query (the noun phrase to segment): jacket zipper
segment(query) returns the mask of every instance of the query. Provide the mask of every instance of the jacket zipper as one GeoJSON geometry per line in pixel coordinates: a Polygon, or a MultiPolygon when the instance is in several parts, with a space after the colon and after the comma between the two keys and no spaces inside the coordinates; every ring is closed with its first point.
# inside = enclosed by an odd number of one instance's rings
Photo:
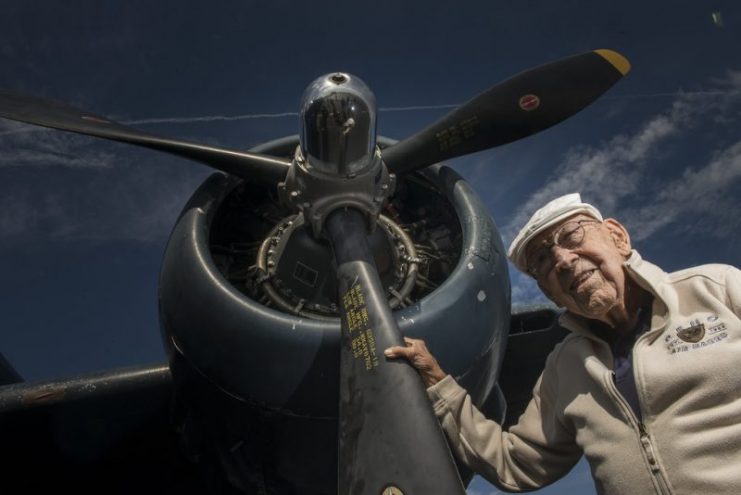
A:
{"type": "Polygon", "coordinates": [[[608,370],[605,374],[604,381],[609,391],[629,421],[633,429],[638,432],[638,438],[650,471],[656,482],[660,494],[665,495],[672,495],[661,470],[649,435],[644,424],[638,420],[633,411],[619,392],[614,382],[614,372],[608,370]]]}
{"type": "Polygon", "coordinates": [[[643,448],[646,453],[650,468],[653,473],[658,473],[659,469],[655,454],[648,434],[643,423],[637,423],[639,432],[639,436],[641,444],[643,448]]]}
{"type": "MultiPolygon", "coordinates": [[[[642,444],[647,453],[652,472],[655,476],[663,492],[669,494],[672,492],[666,479],[659,465],[657,457],[652,444],[650,435],[647,431],[644,423],[636,418],[630,406],[629,411],[638,425],[642,444]]],[[[658,329],[652,330],[650,324],[645,334],[638,338],[631,351],[634,381],[640,364],[635,355],[641,341],[654,340],[662,333],[658,329]],[[649,335],[653,332],[656,332],[656,336],[649,339],[649,335]]],[[[636,380],[636,393],[638,394],[639,408],[641,407],[640,391],[636,380]]],[[[618,393],[623,402],[628,402],[618,393]]],[[[617,393],[617,388],[613,380],[612,382],[617,393]]],[[[642,415],[646,415],[642,410],[642,415]]]]}

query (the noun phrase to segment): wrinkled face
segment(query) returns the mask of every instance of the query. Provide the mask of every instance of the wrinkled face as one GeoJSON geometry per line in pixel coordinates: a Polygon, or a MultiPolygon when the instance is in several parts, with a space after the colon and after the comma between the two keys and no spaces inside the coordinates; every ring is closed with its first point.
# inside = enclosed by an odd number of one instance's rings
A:
{"type": "Polygon", "coordinates": [[[540,234],[528,244],[526,254],[529,265],[537,257],[550,256],[552,262],[547,270],[537,273],[536,280],[546,296],[557,304],[576,314],[593,319],[599,319],[618,306],[625,306],[626,275],[622,265],[631,252],[629,237],[624,227],[616,220],[608,219],[601,223],[588,221],[592,218],[585,215],[575,215],[553,226],[540,234]],[[578,246],[568,249],[561,246],[552,244],[554,235],[565,223],[586,220],[582,225],[584,232],[583,240],[578,246]]]}

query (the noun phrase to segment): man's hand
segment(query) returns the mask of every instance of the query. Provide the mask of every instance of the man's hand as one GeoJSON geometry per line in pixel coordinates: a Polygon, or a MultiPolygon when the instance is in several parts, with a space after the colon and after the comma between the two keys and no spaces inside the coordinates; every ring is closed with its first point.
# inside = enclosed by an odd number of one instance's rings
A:
{"type": "Polygon", "coordinates": [[[398,358],[402,357],[408,360],[421,376],[426,387],[430,387],[444,378],[446,374],[441,368],[436,360],[431,354],[427,348],[423,340],[404,337],[406,347],[394,346],[389,348],[384,351],[385,356],[389,358],[398,358]]]}

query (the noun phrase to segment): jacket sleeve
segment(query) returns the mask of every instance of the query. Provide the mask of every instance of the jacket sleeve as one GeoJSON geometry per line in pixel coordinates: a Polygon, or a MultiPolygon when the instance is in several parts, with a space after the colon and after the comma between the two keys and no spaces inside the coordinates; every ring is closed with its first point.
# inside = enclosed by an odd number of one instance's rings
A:
{"type": "Polygon", "coordinates": [[[530,491],[549,484],[561,478],[576,464],[582,454],[574,439],[574,432],[565,427],[560,419],[561,415],[556,409],[555,382],[558,378],[552,365],[558,351],[554,350],[548,358],[545,370],[534,387],[533,397],[517,424],[512,426],[509,432],[503,431],[497,423],[487,419],[476,409],[466,391],[450,375],[427,390],[436,414],[455,454],[464,464],[500,488],[509,491],[530,491]]]}

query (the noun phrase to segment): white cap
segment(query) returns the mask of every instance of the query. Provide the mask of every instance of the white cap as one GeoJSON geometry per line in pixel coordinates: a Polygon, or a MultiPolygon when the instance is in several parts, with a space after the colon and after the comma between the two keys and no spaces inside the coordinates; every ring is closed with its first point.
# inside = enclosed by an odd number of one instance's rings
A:
{"type": "Polygon", "coordinates": [[[528,243],[539,234],[548,228],[567,218],[577,214],[585,214],[601,221],[603,217],[595,207],[587,203],[583,203],[579,193],[570,193],[554,199],[536,211],[514,239],[508,251],[508,257],[517,268],[527,273],[526,258],[525,254],[528,243]]]}

